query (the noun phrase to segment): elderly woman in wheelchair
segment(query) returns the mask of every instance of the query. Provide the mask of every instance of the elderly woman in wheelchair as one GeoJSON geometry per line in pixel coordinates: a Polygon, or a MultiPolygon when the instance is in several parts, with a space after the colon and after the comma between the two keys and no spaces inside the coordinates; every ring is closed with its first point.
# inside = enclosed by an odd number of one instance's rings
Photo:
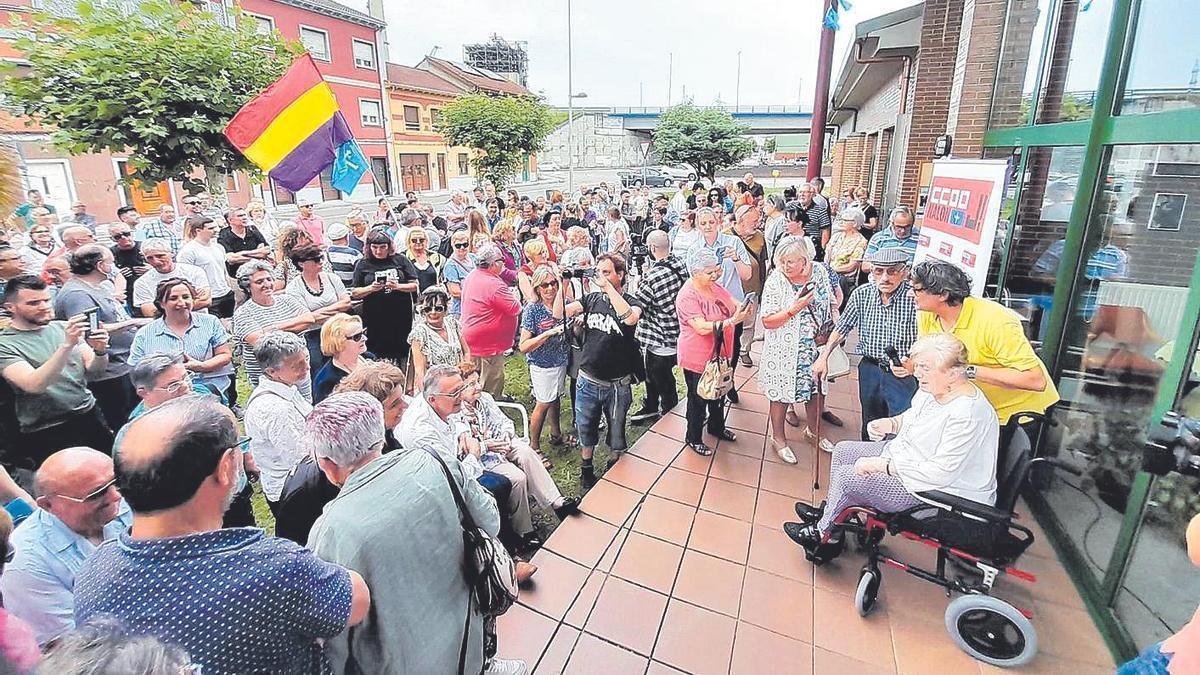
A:
{"type": "Polygon", "coordinates": [[[839,555],[843,546],[840,517],[850,506],[868,507],[882,513],[900,512],[923,504],[920,493],[938,491],[986,505],[995,505],[997,486],[997,450],[999,427],[996,412],[982,392],[966,376],[966,347],[953,335],[937,334],[920,338],[909,351],[919,387],[909,410],[899,416],[870,421],[867,431],[873,442],[843,442],[836,445],[831,467],[827,502],[818,508],[798,503],[797,511],[804,522],[784,524],[786,534],[805,549],[808,558],[819,564],[839,555]]]}

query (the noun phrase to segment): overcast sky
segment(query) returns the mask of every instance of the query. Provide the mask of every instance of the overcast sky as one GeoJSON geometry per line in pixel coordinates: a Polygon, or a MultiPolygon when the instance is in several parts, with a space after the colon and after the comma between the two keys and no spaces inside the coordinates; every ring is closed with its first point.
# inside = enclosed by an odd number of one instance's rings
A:
{"type": "MultiPolygon", "coordinates": [[[[726,104],[812,104],[821,19],[822,0],[572,0],[573,85],[576,91],[589,94],[580,104],[592,106],[651,106],[668,104],[668,76],[672,73],[670,102],[679,103],[684,92],[698,104],[713,104],[718,97],[726,104]],[[737,92],[738,50],[742,53],[740,99],[737,92]]],[[[555,105],[567,104],[567,0],[441,0],[426,3],[386,1],[390,61],[412,66],[437,46],[439,56],[462,61],[462,45],[486,41],[494,32],[508,40],[528,42],[529,88],[555,105]]],[[[916,3],[912,0],[851,0],[853,8],[842,14],[835,51],[835,79],[856,23],[916,3]]],[[[341,0],[365,11],[367,0],[341,0]]]]}

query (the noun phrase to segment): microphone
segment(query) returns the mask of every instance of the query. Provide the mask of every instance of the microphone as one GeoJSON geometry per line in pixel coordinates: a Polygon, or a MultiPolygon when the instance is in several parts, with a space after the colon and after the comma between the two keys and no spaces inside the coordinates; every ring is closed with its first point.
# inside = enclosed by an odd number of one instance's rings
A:
{"type": "Polygon", "coordinates": [[[902,367],[902,363],[897,349],[892,346],[888,346],[884,351],[895,367],[902,367]]]}

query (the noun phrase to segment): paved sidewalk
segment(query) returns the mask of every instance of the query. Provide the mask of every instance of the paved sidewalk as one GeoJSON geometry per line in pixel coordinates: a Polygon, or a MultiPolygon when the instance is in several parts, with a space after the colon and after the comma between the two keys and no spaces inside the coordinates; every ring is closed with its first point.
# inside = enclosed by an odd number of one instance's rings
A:
{"type": "MultiPolygon", "coordinates": [[[[783,521],[794,520],[793,501],[821,499],[830,457],[821,452],[822,490],[813,497],[814,449],[789,428],[799,465],[783,465],[766,443],[768,401],[758,391],[752,368],[739,368],[737,380],[742,402],[730,411],[727,424],[739,434],[736,443],[719,442],[714,458],[702,458],[683,446],[684,423],[682,406],[653,426],[583,499],[584,514],[564,521],[533,560],[540,566],[533,585],[499,621],[499,656],[525,659],[533,673],[690,673],[819,674],[896,673],[918,675],[990,675],[1001,672],[1095,674],[1114,672],[1110,656],[1068,577],[1030,515],[1021,520],[1039,538],[1018,565],[1038,576],[1036,585],[1004,578],[995,594],[1033,611],[1041,648],[1027,668],[1007,671],[978,663],[959,650],[945,631],[942,618],[948,599],[937,587],[885,566],[879,604],[868,618],[859,617],[851,602],[863,559],[852,547],[839,559],[816,570],[781,530],[783,521]]],[[[829,405],[847,422],[844,429],[828,428],[834,441],[854,438],[860,425],[855,381],[848,377],[834,386],[829,405]]],[[[932,567],[932,548],[890,537],[885,546],[901,558],[932,567]]]]}

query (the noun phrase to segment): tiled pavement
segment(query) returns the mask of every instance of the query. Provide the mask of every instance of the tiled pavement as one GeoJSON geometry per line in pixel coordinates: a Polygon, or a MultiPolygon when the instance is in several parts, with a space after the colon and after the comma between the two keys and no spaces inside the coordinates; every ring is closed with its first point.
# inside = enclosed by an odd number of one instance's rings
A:
{"type": "MultiPolygon", "coordinates": [[[[866,618],[859,617],[851,603],[863,559],[852,547],[839,559],[816,570],[781,530],[784,520],[794,520],[793,501],[813,499],[814,450],[791,427],[787,430],[800,464],[782,464],[766,444],[768,402],[758,391],[752,369],[741,368],[737,378],[742,403],[729,410],[728,425],[739,433],[736,443],[720,442],[713,458],[700,457],[684,447],[682,407],[656,423],[583,499],[583,514],[563,522],[532,561],[540,566],[533,585],[499,621],[499,656],[524,659],[533,673],[675,674],[680,673],[956,674],[989,675],[1006,671],[975,662],[957,648],[944,630],[943,613],[948,599],[937,587],[886,566],[877,609],[866,618]]],[[[1041,651],[1028,667],[1008,672],[1085,675],[1114,672],[1110,655],[1040,529],[1027,516],[1023,522],[1039,537],[1019,566],[1037,575],[1037,584],[1002,578],[995,594],[1033,611],[1041,651]]],[[[855,382],[849,377],[835,385],[828,405],[847,422],[845,429],[825,428],[832,440],[855,438],[860,421],[855,382]]],[[[888,538],[886,547],[901,559],[931,566],[932,550],[911,542],[888,538]]],[[[823,496],[829,456],[821,453],[822,489],[814,498],[823,496]]]]}

